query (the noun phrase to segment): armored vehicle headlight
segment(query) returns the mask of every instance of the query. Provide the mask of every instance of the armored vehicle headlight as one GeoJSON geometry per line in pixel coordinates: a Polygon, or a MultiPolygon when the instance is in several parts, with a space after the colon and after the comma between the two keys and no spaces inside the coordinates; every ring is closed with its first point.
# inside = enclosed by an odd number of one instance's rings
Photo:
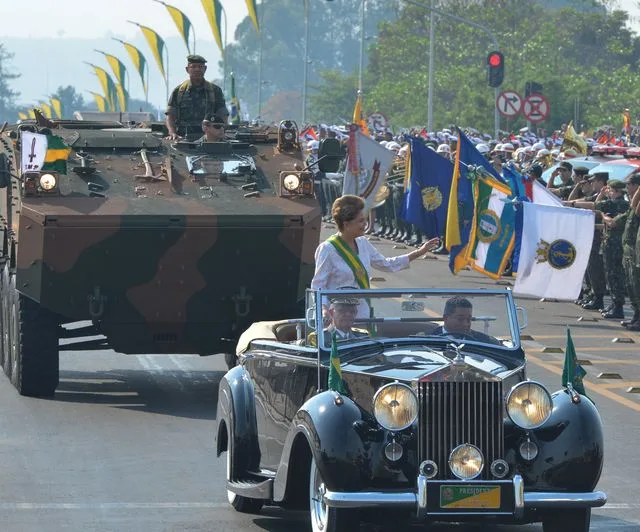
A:
{"type": "Polygon", "coordinates": [[[449,465],[452,472],[456,477],[462,480],[469,480],[477,477],[482,472],[484,464],[483,456],[480,450],[472,444],[462,444],[455,448],[451,453],[449,459],[449,465]]]}
{"type": "Polygon", "coordinates": [[[376,393],[373,400],[373,408],[375,417],[378,423],[387,430],[396,431],[402,430],[412,425],[417,418],[418,412],[418,401],[416,395],[410,387],[404,384],[394,383],[390,383],[380,388],[376,393]]]}
{"type": "Polygon", "coordinates": [[[57,180],[55,176],[47,173],[40,176],[39,183],[42,190],[48,191],[53,190],[56,186],[57,180]]]}
{"type": "Polygon", "coordinates": [[[553,404],[551,396],[547,390],[539,383],[531,381],[524,381],[514,386],[509,393],[507,397],[507,412],[511,420],[518,426],[525,429],[534,429],[544,424],[548,419],[553,408],[553,404]]]}
{"type": "Polygon", "coordinates": [[[300,179],[298,175],[293,174],[289,174],[283,178],[283,185],[286,190],[290,191],[294,191],[298,189],[300,185],[300,179]]]}

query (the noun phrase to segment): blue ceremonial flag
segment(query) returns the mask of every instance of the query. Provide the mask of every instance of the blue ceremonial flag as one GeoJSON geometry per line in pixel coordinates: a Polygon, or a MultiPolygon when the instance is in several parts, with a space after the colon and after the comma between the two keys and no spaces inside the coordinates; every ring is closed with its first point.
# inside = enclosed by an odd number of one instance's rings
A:
{"type": "Polygon", "coordinates": [[[429,148],[428,149],[418,137],[408,138],[411,146],[411,172],[404,198],[402,216],[405,221],[416,225],[429,239],[442,235],[445,227],[453,172],[454,167],[452,163],[429,148]]]}
{"type": "MultiPolygon", "coordinates": [[[[519,202],[529,202],[530,200],[526,194],[526,189],[524,183],[525,179],[512,164],[503,166],[503,173],[504,177],[511,189],[511,197],[519,202]]],[[[523,210],[520,203],[515,204],[515,240],[512,258],[512,270],[514,273],[518,271],[522,234],[522,227],[523,210]]]]}
{"type": "Polygon", "coordinates": [[[468,167],[478,167],[480,172],[485,172],[503,183],[503,179],[497,173],[486,159],[475,147],[475,146],[458,127],[459,139],[457,149],[447,215],[446,240],[446,246],[450,252],[449,263],[450,270],[455,274],[465,267],[469,262],[467,250],[472,223],[474,216],[473,173],[468,167]]]}

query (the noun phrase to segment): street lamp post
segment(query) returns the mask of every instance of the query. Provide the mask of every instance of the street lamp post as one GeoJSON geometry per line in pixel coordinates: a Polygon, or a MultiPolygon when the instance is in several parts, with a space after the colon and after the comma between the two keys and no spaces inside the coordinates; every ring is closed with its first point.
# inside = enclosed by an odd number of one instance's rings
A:
{"type": "Polygon", "coordinates": [[[429,56],[428,89],[427,130],[429,133],[433,131],[433,76],[435,60],[435,15],[433,11],[433,4],[434,0],[431,0],[430,5],[430,21],[429,44],[429,56]]]}
{"type": "Polygon", "coordinates": [[[304,48],[303,82],[302,93],[302,124],[306,124],[307,95],[308,71],[308,65],[309,61],[308,58],[309,36],[309,9],[308,0],[304,0],[305,33],[304,48]]]}
{"type": "Polygon", "coordinates": [[[259,60],[258,83],[258,113],[257,118],[261,120],[262,110],[262,81],[263,59],[263,38],[264,28],[263,24],[264,18],[264,11],[265,9],[264,2],[261,2],[260,7],[260,33],[259,60]]]}
{"type": "Polygon", "coordinates": [[[362,94],[363,84],[363,77],[364,57],[365,35],[365,22],[366,0],[362,0],[361,9],[361,22],[360,45],[359,70],[359,76],[358,89],[361,95],[362,94]]]}
{"type": "MultiPolygon", "coordinates": [[[[433,0],[431,2],[429,6],[414,0],[401,0],[407,3],[421,8],[429,9],[432,17],[434,13],[441,16],[450,18],[459,22],[472,26],[485,32],[491,39],[496,50],[499,49],[498,41],[493,33],[485,26],[467,19],[448,13],[444,12],[433,7],[433,0]]],[[[498,138],[499,128],[499,113],[496,105],[494,108],[494,115],[495,137],[498,138]]],[[[432,94],[433,72],[431,68],[432,63],[430,57],[429,86],[429,94],[428,99],[432,100],[432,94]]],[[[432,109],[429,105],[428,114],[428,124],[432,119],[432,109]]],[[[496,102],[499,94],[499,88],[495,88],[494,93],[496,102]]],[[[430,30],[430,51],[431,45],[434,41],[434,36],[430,30]]]]}

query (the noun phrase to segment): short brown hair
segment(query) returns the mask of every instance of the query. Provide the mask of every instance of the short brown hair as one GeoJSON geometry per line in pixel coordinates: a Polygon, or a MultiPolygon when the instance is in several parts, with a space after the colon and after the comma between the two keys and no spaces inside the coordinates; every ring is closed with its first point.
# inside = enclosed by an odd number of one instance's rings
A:
{"type": "Polygon", "coordinates": [[[365,202],[361,197],[353,195],[344,195],[335,200],[332,207],[332,215],[337,225],[339,230],[343,230],[345,222],[353,221],[357,216],[365,207],[365,202]]]}

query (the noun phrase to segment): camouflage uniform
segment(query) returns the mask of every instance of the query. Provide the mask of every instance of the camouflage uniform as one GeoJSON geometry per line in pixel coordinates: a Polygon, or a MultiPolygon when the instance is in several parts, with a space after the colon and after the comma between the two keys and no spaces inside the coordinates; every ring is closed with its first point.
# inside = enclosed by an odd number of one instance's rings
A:
{"type": "MultiPolygon", "coordinates": [[[[602,232],[596,228],[593,237],[592,246],[587,267],[585,283],[591,292],[591,297],[582,307],[589,310],[601,309],[604,306],[603,297],[606,292],[605,267],[601,250],[602,232]]],[[[584,201],[594,202],[596,196],[584,197],[584,201]]]]}
{"type": "Polygon", "coordinates": [[[217,116],[226,121],[228,114],[224,96],[221,88],[214,84],[205,80],[203,84],[197,87],[187,80],[174,89],[169,100],[166,114],[175,116],[176,122],[176,131],[178,135],[186,137],[196,134],[200,135],[202,131],[202,120],[217,116]]]}
{"type": "Polygon", "coordinates": [[[626,219],[629,208],[629,202],[622,197],[621,198],[605,200],[596,203],[595,209],[609,216],[614,218],[614,224],[610,227],[605,229],[602,242],[602,252],[606,277],[614,307],[624,305],[626,292],[624,272],[622,265],[623,246],[622,245],[622,237],[626,219]]]}
{"type": "Polygon", "coordinates": [[[635,213],[633,209],[629,209],[622,237],[623,249],[623,266],[627,291],[634,313],[634,317],[640,317],[640,268],[636,260],[636,240],[640,223],[640,217],[635,213]]]}

